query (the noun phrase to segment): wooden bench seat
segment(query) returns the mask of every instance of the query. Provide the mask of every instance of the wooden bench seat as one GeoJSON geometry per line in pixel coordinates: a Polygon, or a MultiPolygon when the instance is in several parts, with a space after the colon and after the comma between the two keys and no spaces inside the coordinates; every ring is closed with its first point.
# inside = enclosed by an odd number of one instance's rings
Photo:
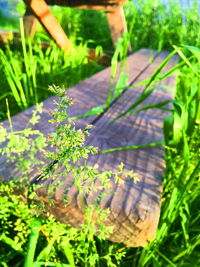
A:
{"type": "MultiPolygon", "coordinates": [[[[155,234],[158,223],[160,211],[160,204],[162,188],[162,178],[164,166],[164,152],[162,146],[157,146],[130,150],[116,151],[111,153],[94,155],[89,158],[89,164],[98,164],[100,170],[116,170],[118,165],[122,162],[125,164],[125,170],[133,170],[139,179],[136,184],[127,179],[122,185],[113,183],[114,194],[108,194],[100,202],[100,206],[104,209],[109,207],[110,213],[105,224],[113,227],[113,231],[109,239],[115,242],[122,242],[128,246],[143,246],[147,245],[148,241],[153,239],[155,234]]],[[[163,119],[167,112],[159,109],[150,109],[131,116],[125,116],[110,124],[111,120],[126,109],[130,104],[134,102],[141,93],[144,86],[134,86],[124,92],[120,98],[101,116],[96,115],[91,117],[76,119],[77,127],[84,128],[88,124],[94,124],[94,128],[91,131],[91,136],[87,139],[87,144],[97,146],[102,150],[112,148],[130,145],[138,145],[163,141],[162,127],[163,119]]],[[[111,68],[109,67],[80,83],[67,90],[67,94],[73,99],[74,105],[69,107],[69,112],[70,116],[77,116],[83,114],[91,108],[104,103],[108,92],[111,68]]],[[[66,207],[62,201],[64,192],[62,187],[58,188],[55,193],[55,205],[51,206],[48,201],[46,189],[51,181],[46,181],[44,184],[44,189],[39,191],[40,196],[45,203],[46,209],[54,215],[56,219],[62,222],[76,226],[80,225],[83,220],[84,215],[81,205],[77,199],[78,191],[73,185],[69,186],[68,193],[71,197],[66,207]]],[[[128,62],[129,84],[136,83],[150,77],[151,75],[168,54],[167,52],[151,52],[145,48],[128,57],[128,62]],[[152,58],[152,64],[149,63],[150,54],[152,58]]],[[[52,131],[51,127],[48,123],[50,116],[49,111],[53,109],[53,101],[56,97],[56,95],[44,101],[43,114],[41,120],[35,127],[45,133],[52,131]]],[[[163,89],[157,89],[152,94],[142,105],[151,104],[166,100],[167,99],[172,99],[172,93],[163,89]]],[[[19,129],[24,127],[31,116],[33,107],[13,117],[13,129],[19,129]]],[[[5,177],[10,178],[17,174],[17,170],[5,163],[5,159],[0,158],[0,177],[5,177]]],[[[160,83],[174,88],[175,82],[175,77],[170,77],[160,83]]],[[[85,201],[87,205],[94,203],[95,199],[100,193],[96,192],[85,201]]],[[[170,68],[177,63],[177,58],[172,58],[165,70],[170,68]]],[[[9,123],[5,120],[4,124],[7,128],[9,123]]],[[[31,179],[38,173],[33,172],[31,179]]],[[[98,185],[98,179],[94,182],[98,185]]],[[[63,180],[64,183],[68,182],[63,180]]]]}

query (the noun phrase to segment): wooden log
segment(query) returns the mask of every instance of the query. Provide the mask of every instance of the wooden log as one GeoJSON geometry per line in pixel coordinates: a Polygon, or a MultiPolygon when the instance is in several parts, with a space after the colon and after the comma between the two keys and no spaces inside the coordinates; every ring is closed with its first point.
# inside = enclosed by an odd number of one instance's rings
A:
{"type": "MultiPolygon", "coordinates": [[[[132,180],[125,180],[124,184],[116,184],[111,180],[113,195],[112,191],[107,193],[105,188],[101,191],[94,192],[88,196],[85,194],[85,205],[94,204],[95,200],[104,191],[106,196],[100,200],[99,204],[102,209],[109,208],[110,213],[104,223],[114,229],[109,239],[115,242],[122,242],[128,246],[145,246],[149,240],[153,239],[157,227],[160,210],[160,200],[162,188],[161,182],[164,165],[163,152],[163,147],[151,147],[142,149],[118,151],[102,155],[94,155],[89,158],[89,165],[98,164],[100,170],[116,170],[118,164],[122,161],[125,165],[125,170],[133,170],[140,180],[135,185],[132,180]]],[[[86,144],[97,145],[102,149],[113,148],[128,145],[136,145],[145,144],[149,142],[159,142],[163,140],[162,129],[162,124],[163,118],[166,112],[156,109],[143,111],[135,115],[124,117],[110,125],[110,120],[123,111],[138,97],[144,87],[140,86],[130,88],[119,98],[103,116],[95,116],[77,120],[78,127],[84,128],[89,123],[94,123],[95,126],[86,144]]],[[[56,189],[54,197],[54,206],[49,205],[47,189],[52,184],[56,184],[58,181],[44,181],[43,188],[37,193],[45,203],[46,209],[54,215],[57,220],[77,227],[84,221],[84,214],[82,204],[79,200],[79,193],[77,189],[73,184],[73,177],[67,179],[59,176],[63,183],[63,186],[56,189]],[[67,192],[70,198],[66,206],[62,200],[67,192]],[[68,184],[68,189],[66,193],[66,184],[68,184]]],[[[109,79],[110,67],[75,86],[68,91],[68,95],[73,98],[75,103],[69,110],[70,115],[75,116],[85,112],[94,106],[101,104],[105,101],[107,92],[109,88],[109,79]]],[[[129,84],[138,82],[149,77],[155,69],[162,61],[166,57],[167,53],[154,54],[153,63],[149,65],[149,59],[150,51],[144,49],[128,57],[129,73],[130,77],[129,84]]],[[[48,111],[52,109],[54,97],[44,101],[44,113],[41,122],[35,127],[46,133],[53,130],[48,124],[48,120],[50,116],[48,111]]],[[[154,103],[172,98],[172,94],[164,90],[160,89],[155,91],[146,102],[141,104],[154,103]]],[[[18,129],[23,128],[31,114],[32,108],[14,117],[13,124],[13,128],[18,129]]],[[[18,174],[13,167],[5,164],[5,159],[0,158],[0,176],[9,178],[18,174]]],[[[173,77],[169,77],[163,84],[173,86],[175,81],[173,77]]],[[[176,63],[176,59],[172,59],[168,67],[172,66],[176,63]]],[[[95,187],[99,185],[98,179],[95,179],[95,187]]],[[[3,124],[8,127],[8,121],[3,124]]],[[[32,176],[37,175],[33,171],[32,176]]]]}

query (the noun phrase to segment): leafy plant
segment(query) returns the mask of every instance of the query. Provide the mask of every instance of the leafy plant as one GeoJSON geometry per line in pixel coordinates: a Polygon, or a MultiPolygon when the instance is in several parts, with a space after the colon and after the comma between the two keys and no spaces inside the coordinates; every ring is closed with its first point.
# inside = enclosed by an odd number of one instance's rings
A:
{"type": "Polygon", "coordinates": [[[116,48],[111,61],[110,87],[109,88],[105,102],[101,105],[95,107],[89,110],[85,113],[75,117],[75,119],[89,117],[95,115],[99,115],[104,113],[111,105],[111,104],[119,98],[125,90],[129,88],[128,84],[128,80],[129,76],[127,72],[126,66],[127,64],[127,54],[129,49],[131,32],[124,32],[123,37],[118,39],[116,48]],[[119,72],[119,78],[118,75],[118,70],[119,72]],[[120,61],[119,63],[117,62],[120,61]]]}
{"type": "MultiPolygon", "coordinates": [[[[29,202],[26,197],[14,194],[20,184],[6,183],[0,183],[0,243],[1,247],[0,266],[23,266],[26,257],[26,264],[36,266],[164,266],[199,266],[199,239],[199,172],[200,141],[199,84],[199,22],[198,1],[193,1],[191,8],[183,9],[177,1],[167,1],[167,6],[161,1],[139,1],[128,1],[125,10],[133,51],[143,47],[157,49],[172,50],[172,44],[182,59],[181,63],[167,73],[161,75],[159,69],[155,72],[153,77],[143,82],[147,88],[143,95],[153,88],[156,90],[155,83],[174,72],[179,71],[177,82],[176,96],[173,102],[172,116],[166,118],[164,126],[166,168],[163,183],[163,192],[161,212],[159,227],[154,241],[144,248],[126,248],[121,244],[113,244],[103,238],[105,233],[103,228],[101,239],[92,235],[98,229],[91,227],[90,220],[93,209],[85,210],[86,222],[80,230],[58,223],[48,214],[35,226],[34,221],[38,222],[38,206],[34,204],[33,199],[37,197],[31,190],[32,186],[28,182],[25,189],[29,196],[29,202]]],[[[41,164],[45,164],[36,157],[36,151],[46,149],[46,140],[44,136],[29,128],[17,133],[12,131],[12,123],[9,131],[0,127],[0,140],[8,145],[1,150],[11,161],[19,158],[18,166],[23,174],[23,182],[27,181],[27,176],[34,159],[40,174],[35,179],[51,178],[51,165],[55,168],[65,162],[62,156],[69,155],[63,146],[61,155],[58,149],[56,154],[48,154],[49,164],[45,160],[46,168],[42,169],[41,164]],[[30,141],[33,135],[38,142],[30,141]],[[21,147],[17,146],[20,141],[21,147]]],[[[44,50],[39,46],[31,45],[33,56],[37,63],[37,75],[38,100],[42,100],[41,95],[50,95],[46,91],[47,85],[53,82],[70,86],[92,72],[78,51],[77,59],[80,64],[73,63],[73,55],[69,55],[70,62],[55,46],[44,50]],[[83,68],[77,67],[83,63],[83,68]]],[[[99,13],[68,9],[65,14],[58,12],[66,31],[74,37],[77,43],[90,39],[95,36],[95,42],[89,44],[93,46],[100,43],[109,50],[111,46],[108,29],[105,25],[105,15],[99,13]],[[82,25],[90,25],[92,19],[92,28],[82,25]],[[95,29],[100,28],[100,35],[95,29]],[[70,15],[70,20],[64,18],[70,15]],[[101,20],[103,27],[99,26],[101,20]]],[[[17,65],[16,71],[22,66],[17,75],[20,77],[26,73],[21,51],[8,49],[4,51],[6,63],[8,65],[12,57],[17,65]]],[[[1,92],[0,101],[9,96],[9,103],[11,103],[11,93],[3,73],[4,65],[1,64],[1,92]]],[[[111,85],[109,101],[113,99],[126,88],[126,75],[122,73],[116,92],[111,85]]],[[[82,141],[87,133],[83,131],[83,136],[79,139],[71,121],[71,133],[77,137],[76,141],[82,141]]],[[[67,133],[66,129],[61,127],[62,137],[59,137],[60,146],[65,145],[65,140],[61,138],[67,133]]],[[[119,49],[112,61],[113,75],[115,72],[116,60],[119,54],[119,49]]],[[[29,126],[38,120],[39,106],[29,126]]],[[[60,117],[59,112],[55,114],[61,121],[66,115],[60,117]]],[[[81,187],[82,181],[77,179],[77,185],[81,187]]],[[[139,112],[139,110],[132,109],[127,112],[139,112]]],[[[92,65],[92,68],[100,69],[97,65],[92,65]]],[[[40,202],[39,210],[43,209],[42,203],[40,202]]],[[[58,133],[51,139],[56,140],[58,133]]],[[[29,55],[29,46],[27,46],[27,55],[29,55]]],[[[25,81],[20,79],[21,85],[25,81]]],[[[105,111],[104,107],[99,112],[105,111]]],[[[3,108],[4,102],[0,102],[3,108]]],[[[13,114],[13,106],[10,113],[13,114]]],[[[5,107],[2,111],[7,112],[5,107]]],[[[109,177],[109,173],[104,176],[109,177]]],[[[161,66],[165,65],[165,61],[161,66]]]]}
{"type": "MultiPolygon", "coordinates": [[[[0,58],[1,62],[0,69],[2,70],[1,75],[4,84],[2,84],[2,90],[3,94],[0,99],[3,107],[5,97],[9,97],[10,102],[14,102],[18,104],[18,109],[22,110],[35,104],[51,95],[49,91],[45,89],[48,85],[53,83],[53,81],[65,86],[69,87],[99,70],[103,68],[94,61],[89,63],[87,58],[88,52],[87,43],[81,43],[75,48],[77,49],[72,48],[73,52],[63,53],[56,45],[51,43],[47,49],[42,48],[41,42],[34,43],[30,39],[26,40],[24,34],[23,25],[21,20],[21,28],[22,51],[18,50],[12,50],[8,44],[5,51],[0,48],[0,58]]],[[[12,116],[14,110],[11,108],[12,116]]],[[[4,112],[5,114],[6,107],[4,107],[4,112]]],[[[70,40],[74,43],[72,39],[70,40]]]]}
{"type": "MultiPolygon", "coordinates": [[[[11,162],[18,160],[17,165],[21,171],[18,175],[19,177],[9,183],[5,184],[1,182],[0,187],[0,193],[2,206],[1,223],[2,229],[1,241],[6,256],[1,255],[1,261],[4,266],[8,263],[10,264],[18,258],[21,265],[25,258],[24,266],[41,266],[45,264],[52,266],[61,263],[67,266],[93,266],[102,262],[106,261],[108,266],[115,266],[125,254],[120,251],[114,253],[116,245],[112,245],[100,256],[96,243],[101,246],[100,243],[109,236],[111,229],[102,225],[108,215],[109,211],[104,211],[98,207],[98,200],[92,206],[86,206],[84,200],[84,194],[90,195],[94,189],[94,179],[99,179],[99,187],[95,187],[95,190],[101,190],[103,186],[108,188],[107,192],[112,192],[110,181],[111,176],[117,184],[123,172],[123,165],[119,165],[119,170],[115,173],[108,171],[99,172],[97,166],[88,166],[85,161],[81,162],[82,159],[87,159],[89,153],[96,153],[97,149],[91,146],[84,147],[85,139],[89,132],[90,126],[83,130],[76,130],[73,123],[73,120],[68,117],[66,109],[71,102],[65,95],[65,89],[59,87],[53,86],[49,88],[58,95],[61,101],[55,102],[57,107],[52,113],[53,118],[50,123],[55,124],[56,128],[55,132],[51,133],[48,138],[48,148],[50,149],[42,159],[38,158],[38,151],[42,152],[47,149],[47,140],[43,134],[36,130],[32,130],[30,127],[24,130],[15,132],[11,128],[9,132],[1,126],[0,140],[4,145],[0,150],[1,154],[7,156],[11,162]],[[42,201],[38,198],[36,192],[40,189],[42,181],[47,179],[51,180],[48,190],[48,198],[53,204],[54,200],[53,197],[55,189],[62,185],[62,181],[56,178],[65,176],[70,173],[73,177],[73,184],[77,187],[84,214],[84,221],[79,230],[66,226],[55,221],[50,215],[46,214],[46,218],[40,218],[40,214],[44,214],[42,201]],[[39,174],[33,180],[29,181],[28,171],[33,168],[39,170],[39,174]],[[44,165],[45,158],[47,159],[47,167],[41,168],[42,163],[44,165]],[[9,258],[6,253],[8,248],[12,248],[9,258]],[[98,222],[93,223],[94,216],[98,218],[98,222]],[[21,207],[21,211],[18,215],[18,206],[21,207]],[[93,237],[98,234],[98,238],[93,237]],[[85,182],[89,185],[84,186],[85,182]],[[53,153],[50,148],[54,149],[53,153]]],[[[41,109],[41,105],[39,105],[28,125],[37,123],[41,109]]],[[[125,174],[125,177],[134,178],[134,174],[130,171],[125,174]]],[[[68,201],[68,196],[64,195],[63,202],[68,201]]]]}
{"type": "Polygon", "coordinates": [[[198,10],[199,6],[199,2],[194,0],[192,3],[187,3],[186,8],[181,1],[175,1],[167,0],[169,1],[155,0],[138,0],[136,1],[128,1],[125,7],[125,11],[127,23],[128,23],[128,29],[134,19],[133,32],[131,36],[131,43],[133,51],[136,51],[140,48],[150,48],[160,50],[172,50],[172,45],[190,45],[194,46],[199,47],[200,41],[199,36],[199,15],[200,17],[198,10]]]}
{"type": "Polygon", "coordinates": [[[199,244],[199,236],[197,233],[199,230],[197,211],[198,200],[200,192],[199,182],[200,164],[199,156],[200,148],[199,135],[200,131],[200,127],[198,119],[199,101],[199,72],[198,57],[199,49],[187,46],[185,48],[194,54],[196,58],[189,56],[187,57],[179,47],[174,47],[183,60],[184,64],[180,69],[177,81],[176,94],[173,104],[172,114],[164,120],[165,148],[166,168],[163,183],[163,194],[161,210],[161,215],[158,229],[156,235],[155,240],[146,247],[142,249],[138,249],[134,252],[137,256],[133,261],[134,266],[199,266],[198,250],[199,244]]]}

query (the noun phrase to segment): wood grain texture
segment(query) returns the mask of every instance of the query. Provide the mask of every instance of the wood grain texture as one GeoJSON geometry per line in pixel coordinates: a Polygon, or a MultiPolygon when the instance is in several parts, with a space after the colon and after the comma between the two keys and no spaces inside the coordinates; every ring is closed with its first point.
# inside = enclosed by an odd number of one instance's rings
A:
{"type": "MultiPolygon", "coordinates": [[[[152,147],[142,149],[118,151],[110,153],[90,156],[89,161],[90,165],[98,164],[100,171],[105,170],[111,170],[116,171],[118,165],[122,162],[125,164],[125,171],[132,170],[140,180],[136,184],[131,180],[124,180],[124,184],[116,183],[111,179],[111,189],[104,188],[90,193],[84,192],[84,188],[87,188],[87,184],[84,185],[83,192],[84,205],[94,204],[99,196],[99,206],[104,209],[109,208],[110,212],[104,223],[113,229],[110,239],[115,242],[122,242],[128,246],[145,246],[149,240],[153,239],[158,224],[160,209],[160,200],[162,188],[162,177],[164,166],[163,151],[163,147],[152,147]],[[101,197],[103,193],[105,197],[101,197]]],[[[123,146],[145,144],[151,142],[159,142],[163,140],[162,129],[162,122],[166,112],[157,109],[147,110],[134,115],[126,116],[110,124],[111,120],[126,109],[129,105],[135,101],[142,91],[143,87],[139,86],[130,88],[118,99],[104,115],[98,118],[96,116],[85,119],[78,119],[78,127],[84,127],[96,119],[95,126],[91,132],[91,136],[87,139],[87,144],[100,147],[101,150],[123,146]]],[[[37,191],[41,198],[46,204],[46,209],[52,213],[57,220],[78,227],[84,220],[83,204],[80,200],[80,195],[75,185],[73,185],[73,177],[59,177],[58,180],[52,181],[48,180],[43,183],[43,188],[37,191]],[[55,190],[54,199],[55,205],[51,206],[48,201],[47,188],[55,184],[61,179],[64,184],[55,190]],[[63,199],[67,193],[69,197],[68,203],[64,204],[63,199]]],[[[109,79],[110,67],[68,90],[68,94],[74,99],[75,104],[69,109],[70,115],[79,115],[94,106],[101,104],[105,100],[107,91],[109,87],[109,79]]],[[[149,65],[149,51],[144,49],[128,57],[130,79],[128,83],[138,82],[149,77],[155,69],[162,61],[166,57],[167,53],[163,52],[156,56],[152,64],[149,65]]],[[[49,109],[53,109],[52,100],[56,97],[52,97],[44,102],[44,116],[41,121],[36,127],[46,133],[52,130],[49,126],[47,122],[49,118],[49,109]]],[[[156,103],[163,100],[172,98],[172,94],[168,91],[161,89],[157,89],[152,94],[142,105],[156,103]]],[[[31,113],[30,109],[16,116],[14,120],[15,128],[23,127],[31,113]]],[[[173,87],[175,80],[173,76],[160,83],[173,87]]],[[[12,175],[13,168],[8,175],[9,166],[0,169],[0,173],[7,174],[7,177],[12,175]]],[[[173,66],[178,60],[172,59],[168,67],[173,66]]],[[[94,182],[97,189],[100,183],[97,178],[94,182]]],[[[94,216],[94,221],[98,222],[98,218],[94,216]]]]}
{"type": "MultiPolygon", "coordinates": [[[[109,208],[111,212],[104,223],[114,229],[109,239],[115,242],[122,242],[128,246],[143,246],[147,245],[148,241],[153,239],[158,223],[160,211],[160,200],[162,188],[162,177],[164,166],[163,147],[153,147],[141,149],[121,151],[100,155],[90,156],[89,161],[90,165],[98,164],[100,170],[111,170],[116,171],[118,165],[123,161],[126,170],[133,170],[139,179],[139,182],[135,184],[130,180],[126,180],[124,184],[116,184],[111,180],[112,191],[100,190],[84,197],[86,205],[94,205],[96,200],[105,192],[105,197],[98,203],[102,209],[109,208]]],[[[151,142],[159,142],[163,140],[162,131],[162,122],[166,112],[157,109],[144,111],[136,115],[124,117],[110,125],[108,124],[115,116],[124,111],[127,106],[131,104],[131,99],[136,100],[137,96],[141,93],[142,87],[133,87],[124,94],[97,122],[88,140],[88,144],[100,147],[100,149],[105,149],[130,145],[136,145],[145,144],[151,142]]],[[[41,196],[46,202],[46,208],[59,220],[65,223],[69,223],[74,226],[80,225],[84,218],[78,190],[73,185],[66,191],[66,183],[70,181],[69,177],[65,182],[62,178],[63,186],[55,190],[55,205],[53,208],[48,205],[45,189],[40,191],[41,196]],[[70,197],[67,205],[61,204],[65,193],[70,197]],[[73,215],[76,210],[75,216],[73,215]]],[[[146,102],[142,104],[154,103],[172,98],[172,94],[160,88],[152,94],[146,102]]],[[[149,77],[152,69],[160,64],[166,54],[164,53],[157,58],[152,66],[141,75],[138,80],[142,80],[149,77]]],[[[165,85],[174,87],[174,78],[172,77],[164,81],[165,85]]],[[[99,186],[98,178],[95,182],[95,188],[99,186]]],[[[53,186],[48,181],[45,186],[53,186]]],[[[171,61],[171,66],[176,62],[171,61]]],[[[57,181],[52,182],[55,185],[57,181]]]]}
{"type": "MultiPolygon", "coordinates": [[[[68,108],[68,112],[70,116],[77,116],[83,114],[92,108],[105,103],[106,98],[108,91],[110,87],[110,79],[111,67],[108,67],[100,72],[74,86],[69,89],[67,89],[66,94],[72,99],[74,104],[68,108]]],[[[150,68],[150,60],[158,54],[154,51],[151,51],[146,49],[142,49],[139,51],[129,56],[127,63],[126,70],[129,74],[129,84],[136,80],[140,75],[146,68],[150,68]]],[[[42,133],[47,134],[53,131],[53,127],[48,122],[51,117],[50,113],[56,106],[52,103],[58,98],[54,96],[43,101],[43,110],[42,117],[38,124],[33,129],[39,129],[42,133]]],[[[12,117],[13,130],[21,130],[25,128],[29,119],[31,118],[34,107],[32,107],[12,117]]],[[[19,175],[19,171],[7,164],[5,164],[6,159],[4,157],[0,159],[0,177],[4,177],[8,179],[19,175]]],[[[92,124],[94,120],[96,120],[98,116],[91,116],[91,117],[76,120],[76,127],[84,129],[88,124],[92,124]]],[[[4,126],[9,130],[9,125],[8,121],[4,121],[4,126]]],[[[116,79],[118,78],[120,69],[118,65],[118,69],[116,79]]]]}

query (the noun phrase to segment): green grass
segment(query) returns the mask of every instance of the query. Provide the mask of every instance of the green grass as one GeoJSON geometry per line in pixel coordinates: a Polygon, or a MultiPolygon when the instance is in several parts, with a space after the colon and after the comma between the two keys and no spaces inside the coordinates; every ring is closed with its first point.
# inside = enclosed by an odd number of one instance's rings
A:
{"type": "MultiPolygon", "coordinates": [[[[23,47],[15,49],[7,47],[1,54],[0,68],[1,72],[0,76],[2,81],[0,98],[1,110],[1,119],[5,119],[6,113],[5,97],[9,98],[9,102],[12,106],[11,113],[12,115],[29,106],[50,96],[46,89],[52,83],[69,87],[87,77],[102,69],[102,67],[94,63],[87,64],[85,57],[86,51],[86,46],[95,48],[97,45],[101,45],[103,49],[112,50],[112,45],[105,14],[102,12],[56,7],[51,7],[52,11],[61,23],[62,27],[77,46],[76,48],[77,54],[73,56],[65,55],[54,46],[44,51],[39,46],[30,44],[26,47],[22,38],[23,47]],[[22,57],[26,63],[22,65],[22,57]],[[30,68],[29,65],[36,66],[30,68]]],[[[133,52],[143,47],[161,50],[173,50],[172,44],[179,46],[184,44],[198,47],[200,44],[200,16],[197,10],[197,2],[194,1],[193,7],[190,9],[182,10],[179,4],[169,0],[167,7],[162,4],[162,1],[144,1],[138,0],[134,6],[130,0],[125,6],[125,12],[133,52]]],[[[35,37],[35,41],[40,40],[50,40],[41,26],[38,26],[38,32],[35,37]]],[[[126,74],[122,74],[119,85],[125,84],[126,74]]],[[[0,19],[1,27],[4,28],[4,22],[10,22],[4,18],[0,19]]],[[[106,106],[108,106],[111,99],[112,89],[108,96],[106,106]]],[[[112,60],[114,66],[118,57],[118,52],[112,60]]],[[[100,112],[105,109],[105,105],[96,111],[100,112]]],[[[20,9],[24,10],[22,2],[20,9]]]]}
{"type": "Polygon", "coordinates": [[[70,52],[66,54],[62,51],[53,43],[49,48],[43,49],[41,45],[33,44],[29,38],[27,46],[24,38],[22,38],[22,46],[20,49],[12,48],[8,45],[4,50],[0,49],[0,57],[1,61],[0,68],[0,76],[2,81],[1,86],[1,91],[2,93],[0,97],[1,108],[1,112],[0,116],[2,120],[6,118],[6,109],[5,100],[7,97],[11,107],[11,115],[13,115],[24,109],[33,105],[43,100],[52,94],[47,90],[48,86],[54,83],[58,85],[63,85],[68,88],[95,73],[103,69],[103,67],[95,62],[88,62],[87,55],[87,44],[81,43],[75,46],[76,48],[73,53],[70,52]]]}
{"type": "Polygon", "coordinates": [[[165,1],[148,1],[138,0],[136,5],[131,5],[131,1],[129,1],[125,9],[129,26],[134,20],[133,34],[131,40],[132,47],[134,51],[142,47],[147,47],[160,50],[173,50],[172,45],[177,45],[177,46],[185,44],[189,45],[193,45],[199,47],[200,43],[199,35],[200,27],[198,8],[198,1],[193,1],[193,5],[191,9],[188,8],[182,9],[180,5],[180,1],[167,1],[167,5],[162,4],[165,1]]]}
{"type": "MultiPolygon", "coordinates": [[[[13,183],[5,184],[1,182],[0,187],[0,243],[1,247],[0,260],[0,265],[7,266],[100,266],[158,267],[173,266],[187,267],[200,265],[199,248],[200,248],[199,203],[200,188],[199,184],[200,172],[200,67],[200,17],[195,6],[182,12],[180,6],[173,1],[169,1],[168,9],[157,1],[146,1],[138,0],[138,4],[133,6],[130,0],[126,5],[125,9],[128,26],[133,32],[130,36],[133,51],[143,47],[161,50],[172,50],[180,55],[181,63],[174,69],[178,74],[174,101],[171,115],[165,118],[163,131],[165,138],[165,154],[166,166],[163,181],[163,190],[160,220],[155,240],[146,247],[142,248],[125,248],[123,244],[114,244],[106,239],[108,229],[102,228],[102,233],[95,236],[96,230],[91,223],[92,210],[86,212],[86,220],[81,229],[75,229],[57,222],[49,215],[40,221],[35,210],[34,195],[30,187],[28,193],[29,199],[28,203],[22,201],[20,197],[13,194],[17,187],[13,183]]],[[[46,88],[53,83],[60,86],[68,87],[103,68],[95,63],[88,63],[85,57],[86,49],[82,47],[86,41],[90,39],[96,41],[90,43],[91,48],[99,44],[105,49],[112,49],[110,38],[104,14],[95,12],[77,10],[67,8],[61,13],[57,7],[53,9],[58,15],[64,28],[76,44],[77,54],[67,56],[55,46],[43,50],[40,46],[30,43],[26,47],[24,39],[23,47],[19,48],[7,47],[1,51],[0,71],[1,88],[0,93],[1,117],[4,118],[9,106],[11,115],[50,95],[46,88]],[[93,25],[87,27],[83,25],[93,25]]],[[[20,156],[19,167],[25,167],[24,176],[33,163],[40,164],[34,154],[45,147],[44,136],[33,130],[27,129],[19,133],[7,133],[0,127],[0,141],[4,143],[6,139],[11,142],[3,152],[14,155],[9,159],[13,160],[20,156]],[[28,148],[32,147],[24,164],[22,152],[28,148]],[[34,135],[35,139],[30,142],[28,138],[34,135]]],[[[73,139],[78,144],[78,148],[73,152],[77,155],[88,152],[87,148],[81,149],[80,143],[85,133],[80,134],[73,129],[62,128],[53,137],[55,142],[59,141],[58,151],[49,157],[55,159],[55,155],[59,158],[66,153],[66,149],[73,139]]],[[[120,94],[122,89],[126,89],[126,75],[123,71],[123,61],[121,66],[122,74],[117,86],[110,89],[105,105],[92,112],[103,112],[120,94]]],[[[166,62],[165,60],[149,79],[145,81],[146,85],[142,97],[137,101],[142,101],[151,90],[156,81],[165,78],[160,73],[166,62]]],[[[111,85],[115,75],[116,61],[120,53],[124,59],[123,48],[119,45],[112,60],[112,68],[111,85]]],[[[56,120],[61,121],[68,115],[64,112],[59,113],[55,112],[56,120]]],[[[134,115],[137,103],[133,103],[125,112],[134,115]]],[[[39,107],[31,122],[33,125],[38,120],[39,107]]],[[[42,210],[41,202],[38,210],[42,210]]],[[[161,105],[153,108],[162,108],[161,105]]],[[[79,171],[73,168],[74,173],[79,171]]],[[[76,184],[81,188],[81,183],[76,184]]],[[[74,156],[69,153],[68,157],[74,156]]],[[[63,102],[61,106],[67,103],[63,102]]]]}

